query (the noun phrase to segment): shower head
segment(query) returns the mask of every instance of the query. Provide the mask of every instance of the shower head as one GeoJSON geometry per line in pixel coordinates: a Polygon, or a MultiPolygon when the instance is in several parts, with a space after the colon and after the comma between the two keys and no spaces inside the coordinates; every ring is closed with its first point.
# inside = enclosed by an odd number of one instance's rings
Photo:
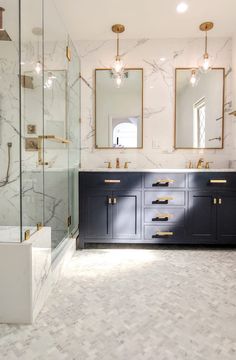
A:
{"type": "Polygon", "coordinates": [[[7,32],[3,27],[3,13],[5,10],[4,8],[0,7],[0,41],[11,41],[11,39],[7,32]]]}

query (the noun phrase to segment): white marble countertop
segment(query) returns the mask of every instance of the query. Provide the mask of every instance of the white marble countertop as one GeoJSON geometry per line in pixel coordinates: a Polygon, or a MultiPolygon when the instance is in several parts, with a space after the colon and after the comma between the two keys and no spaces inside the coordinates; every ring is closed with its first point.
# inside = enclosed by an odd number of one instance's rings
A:
{"type": "Polygon", "coordinates": [[[189,173],[196,172],[236,172],[236,169],[218,169],[214,168],[208,169],[188,169],[183,168],[175,169],[177,168],[167,169],[161,168],[157,169],[153,169],[147,168],[148,169],[142,168],[143,169],[136,168],[138,169],[132,168],[125,169],[123,168],[118,169],[114,168],[110,169],[106,168],[98,168],[88,169],[83,168],[79,169],[79,172],[147,172],[164,173],[168,172],[181,173],[185,172],[189,173]]]}

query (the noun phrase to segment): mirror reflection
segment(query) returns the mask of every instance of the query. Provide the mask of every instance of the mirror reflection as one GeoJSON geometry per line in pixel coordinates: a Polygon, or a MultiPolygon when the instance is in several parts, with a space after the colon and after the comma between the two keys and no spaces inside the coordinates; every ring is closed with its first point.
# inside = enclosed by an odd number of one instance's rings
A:
{"type": "Polygon", "coordinates": [[[223,68],[216,68],[206,73],[201,73],[194,69],[176,69],[176,91],[175,128],[175,148],[201,148],[205,149],[209,148],[223,148],[224,99],[224,80],[225,72],[223,68]]]}
{"type": "Polygon", "coordinates": [[[125,78],[121,86],[117,87],[117,86],[112,75],[111,69],[95,69],[96,91],[96,148],[142,148],[143,128],[143,69],[125,69],[125,78]]]}

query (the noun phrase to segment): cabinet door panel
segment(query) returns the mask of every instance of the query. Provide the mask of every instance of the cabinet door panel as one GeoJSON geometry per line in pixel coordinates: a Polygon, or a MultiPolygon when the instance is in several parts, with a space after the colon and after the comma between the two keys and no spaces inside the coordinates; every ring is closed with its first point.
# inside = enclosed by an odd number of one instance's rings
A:
{"type": "Polygon", "coordinates": [[[113,192],[113,199],[115,199],[115,203],[112,207],[112,220],[113,238],[134,239],[140,238],[141,232],[141,193],[138,191],[131,191],[133,192],[125,191],[118,192],[113,192]]]}
{"type": "Polygon", "coordinates": [[[97,191],[92,191],[86,194],[86,237],[91,238],[98,238],[102,240],[102,238],[110,238],[112,234],[111,227],[111,206],[113,206],[109,204],[109,198],[111,198],[111,192],[97,191]]]}
{"type": "Polygon", "coordinates": [[[222,244],[236,244],[236,194],[234,193],[224,194],[220,193],[218,197],[217,218],[217,224],[218,242],[222,244]]]}
{"type": "Polygon", "coordinates": [[[214,194],[207,192],[202,192],[189,192],[188,222],[188,236],[190,236],[192,240],[196,239],[199,244],[207,242],[216,242],[216,216],[217,206],[214,202],[214,194]]]}

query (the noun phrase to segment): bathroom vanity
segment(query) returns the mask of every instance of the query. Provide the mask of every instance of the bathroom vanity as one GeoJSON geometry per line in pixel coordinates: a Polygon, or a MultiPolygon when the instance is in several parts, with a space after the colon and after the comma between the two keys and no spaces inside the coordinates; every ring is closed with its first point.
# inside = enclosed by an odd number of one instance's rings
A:
{"type": "Polygon", "coordinates": [[[85,243],[119,243],[164,244],[201,244],[236,245],[236,170],[199,170],[195,169],[177,170],[149,170],[105,169],[97,171],[80,171],[79,177],[80,181],[80,217],[79,221],[80,233],[79,247],[83,248],[85,243]]]}

